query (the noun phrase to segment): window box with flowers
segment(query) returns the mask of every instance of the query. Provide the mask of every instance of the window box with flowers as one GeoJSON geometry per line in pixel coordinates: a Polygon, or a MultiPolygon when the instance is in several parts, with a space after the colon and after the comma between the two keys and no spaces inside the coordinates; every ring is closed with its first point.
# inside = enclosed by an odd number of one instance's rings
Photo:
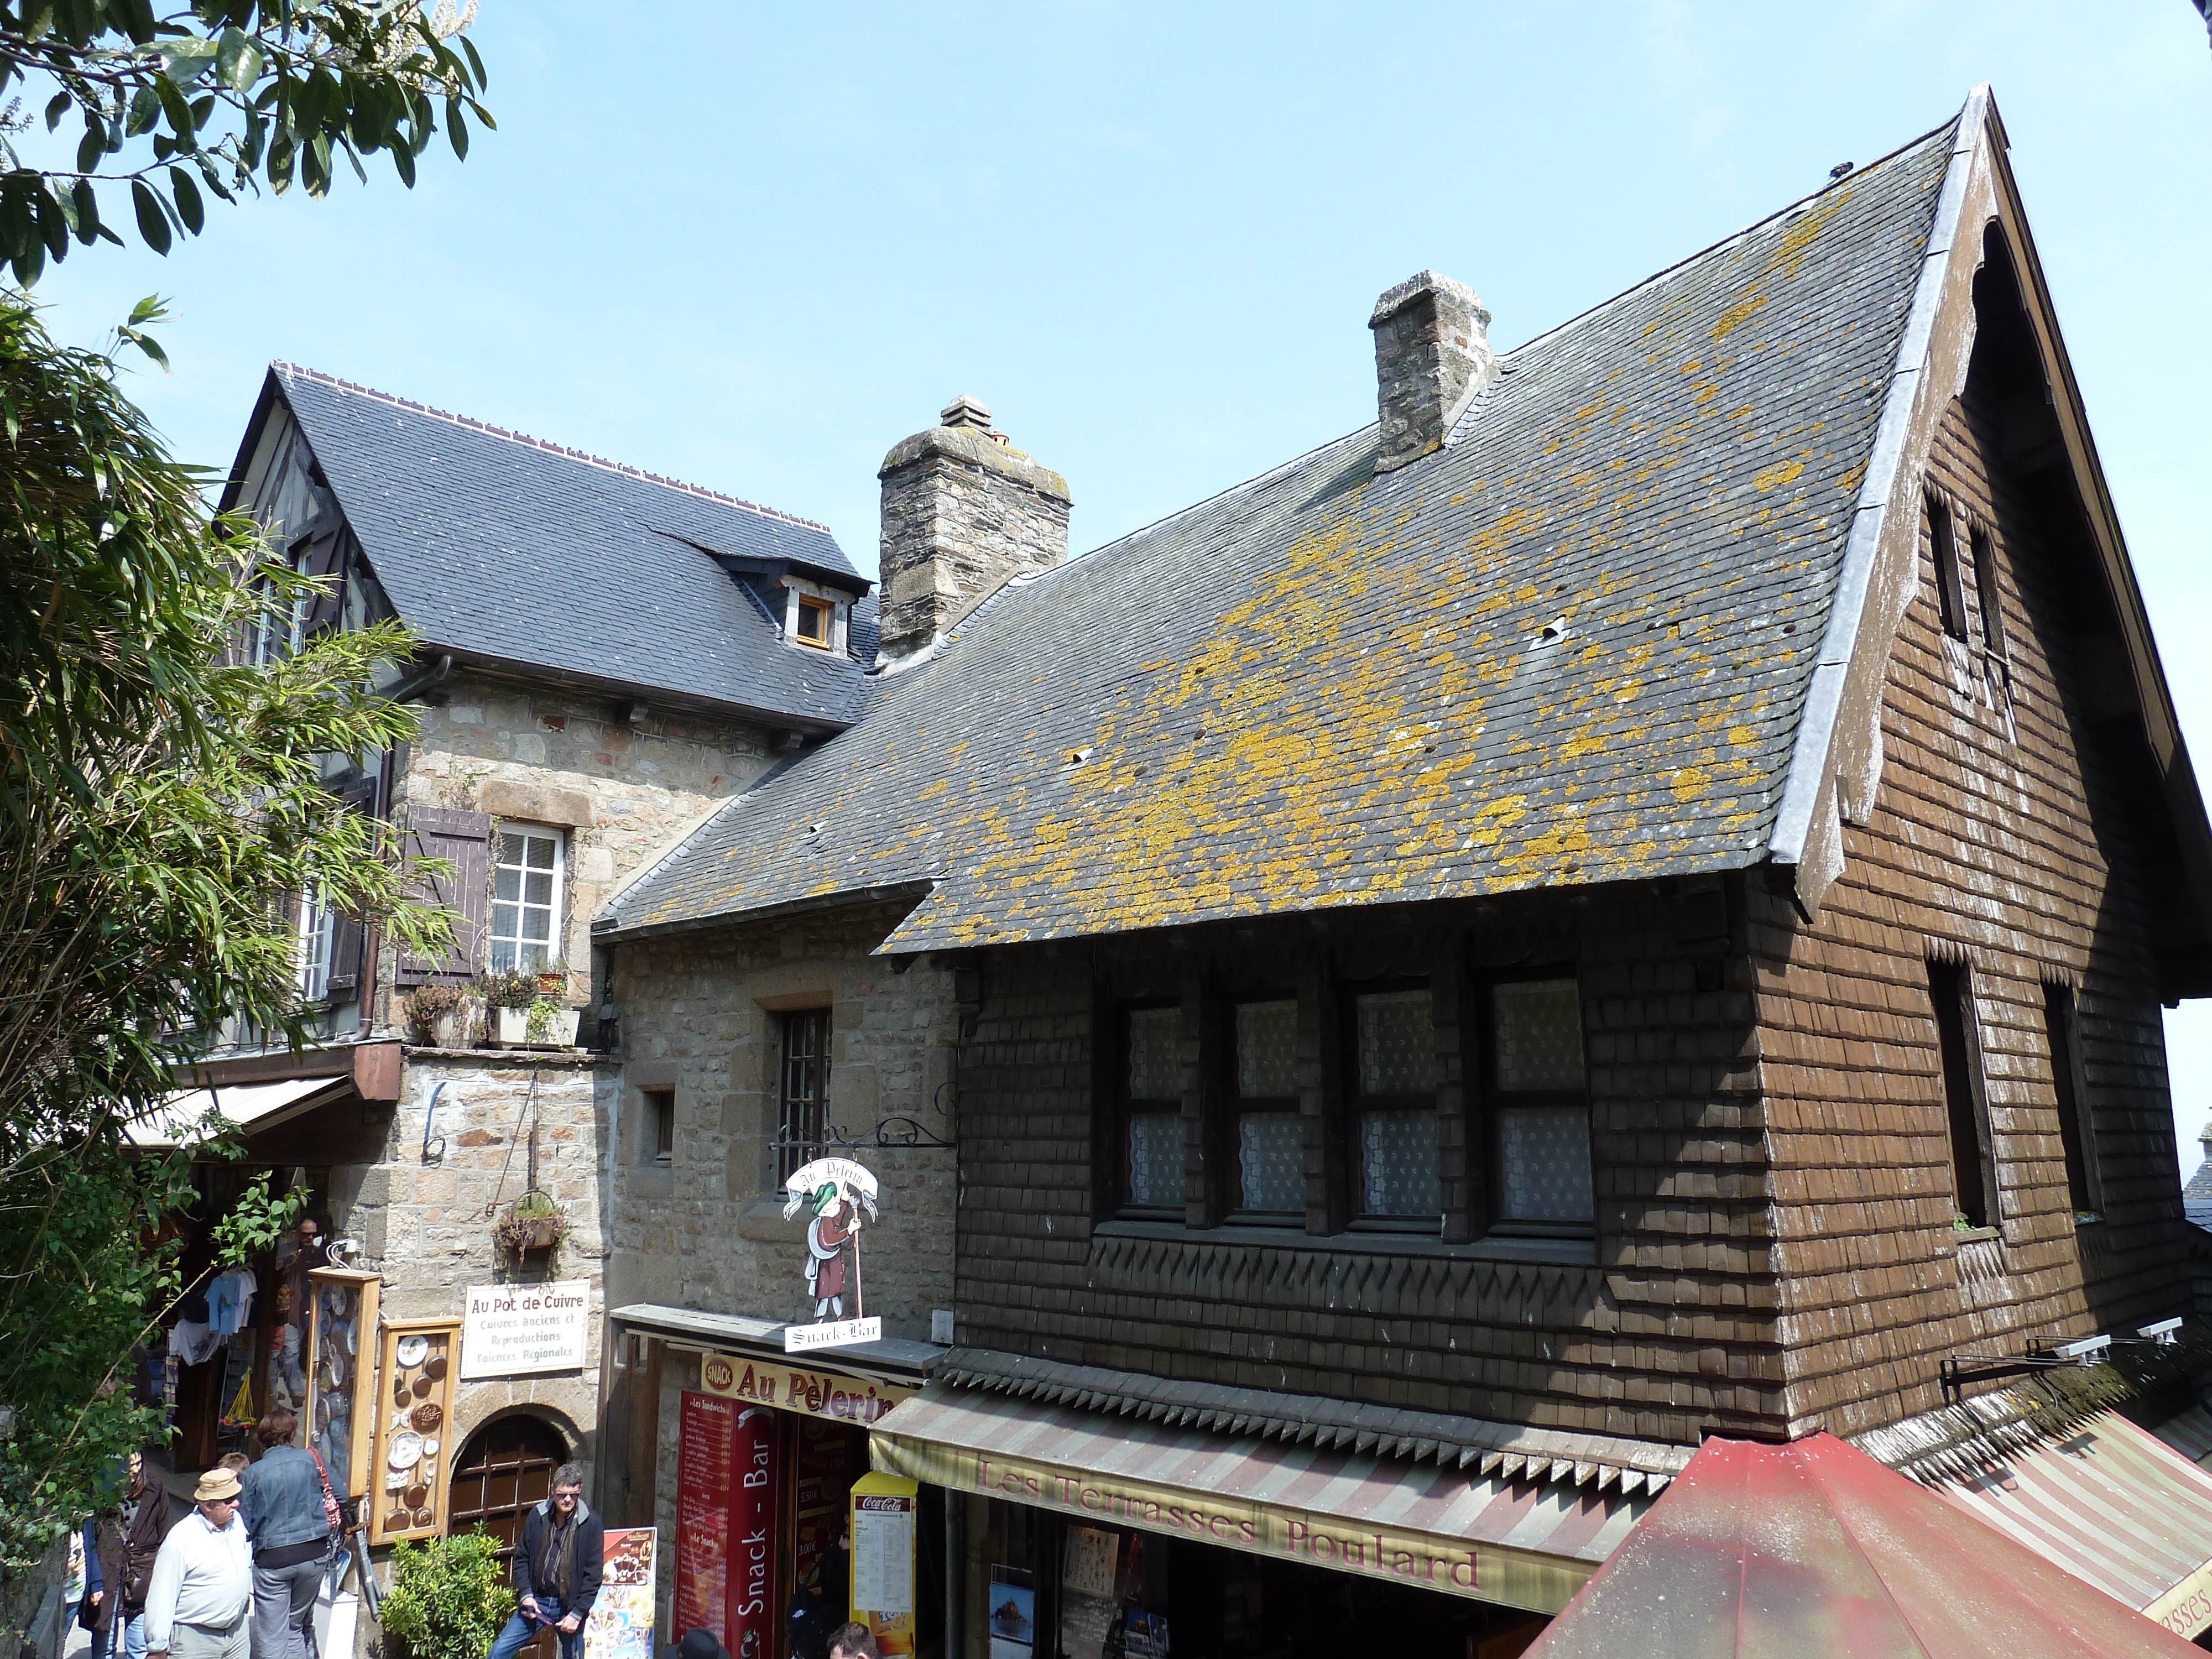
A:
{"type": "Polygon", "coordinates": [[[562,1006],[543,992],[537,972],[520,969],[489,972],[478,981],[486,1008],[490,1046],[501,1048],[574,1048],[580,1019],[580,1010],[562,1006]]]}

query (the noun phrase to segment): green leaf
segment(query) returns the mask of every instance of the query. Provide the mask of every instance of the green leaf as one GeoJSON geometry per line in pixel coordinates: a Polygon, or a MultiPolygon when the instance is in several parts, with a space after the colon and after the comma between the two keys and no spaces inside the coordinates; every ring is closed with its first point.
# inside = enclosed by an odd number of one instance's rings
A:
{"type": "Polygon", "coordinates": [[[158,96],[164,113],[181,148],[189,148],[195,125],[190,103],[167,76],[155,78],[151,83],[158,96]]]}
{"type": "Polygon", "coordinates": [[[449,142],[458,159],[465,161],[468,149],[468,133],[461,111],[460,100],[450,97],[447,102],[447,120],[449,142]]]}
{"type": "Polygon", "coordinates": [[[64,91],[56,94],[47,106],[46,111],[46,124],[49,132],[55,131],[60,119],[71,106],[72,101],[70,93],[64,91]]]}
{"type": "Polygon", "coordinates": [[[416,181],[414,159],[409,146],[404,143],[392,145],[390,152],[395,168],[404,185],[411,190],[416,181]]]}
{"type": "Polygon", "coordinates": [[[240,93],[249,90],[260,78],[266,63],[259,46],[234,26],[226,27],[220,38],[216,58],[217,75],[222,83],[240,93]]]}
{"type": "Polygon", "coordinates": [[[33,240],[29,247],[17,253],[11,263],[15,279],[19,287],[27,289],[34,285],[43,269],[45,251],[42,244],[33,240]]]}
{"type": "Polygon", "coordinates": [[[40,235],[49,255],[57,264],[64,259],[68,251],[70,228],[68,222],[68,215],[51,181],[42,181],[42,186],[35,195],[34,203],[40,235]]]}
{"type": "Polygon", "coordinates": [[[165,302],[156,295],[149,295],[142,298],[134,307],[128,319],[130,325],[136,325],[161,319],[167,314],[165,302]]]}
{"type": "Polygon", "coordinates": [[[171,245],[171,231],[157,194],[142,179],[134,179],[131,182],[133,205],[140,234],[146,243],[158,253],[166,255],[171,245]]]}
{"type": "Polygon", "coordinates": [[[164,349],[154,338],[135,329],[125,327],[118,330],[119,338],[135,346],[168,373],[171,369],[171,365],[164,349]]]}
{"type": "Polygon", "coordinates": [[[327,136],[319,132],[301,148],[301,184],[312,198],[319,199],[327,194],[331,180],[331,147],[327,136]]]}
{"type": "Polygon", "coordinates": [[[152,131],[162,108],[161,99],[151,85],[140,87],[131,100],[125,127],[125,137],[134,137],[152,131]]]}
{"type": "Polygon", "coordinates": [[[80,240],[88,246],[103,229],[99,215],[96,191],[92,181],[81,179],[75,183],[72,193],[75,205],[75,226],[80,240]]]}
{"type": "Polygon", "coordinates": [[[269,143],[267,158],[267,174],[274,191],[281,196],[288,191],[293,180],[295,146],[289,135],[280,130],[273,134],[269,143]]]}
{"type": "Polygon", "coordinates": [[[195,236],[201,233],[204,222],[204,206],[195,183],[181,167],[172,166],[169,170],[176,210],[186,229],[195,236]]]}
{"type": "Polygon", "coordinates": [[[99,118],[88,112],[86,117],[86,130],[79,143],[76,154],[76,172],[86,173],[95,170],[108,150],[105,125],[99,118]]]}

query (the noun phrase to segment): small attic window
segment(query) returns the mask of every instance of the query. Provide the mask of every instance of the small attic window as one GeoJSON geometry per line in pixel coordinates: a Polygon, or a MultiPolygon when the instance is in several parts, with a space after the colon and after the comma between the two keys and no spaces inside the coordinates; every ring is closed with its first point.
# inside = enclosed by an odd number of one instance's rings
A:
{"type": "Polygon", "coordinates": [[[1928,501],[1932,557],[1942,623],[1946,633],[1963,643],[1967,641],[1969,625],[1954,515],[1949,503],[1931,491],[1928,501]]]}
{"type": "Polygon", "coordinates": [[[797,599],[793,636],[800,643],[824,649],[830,648],[835,617],[835,607],[830,601],[802,594],[797,599]]]}

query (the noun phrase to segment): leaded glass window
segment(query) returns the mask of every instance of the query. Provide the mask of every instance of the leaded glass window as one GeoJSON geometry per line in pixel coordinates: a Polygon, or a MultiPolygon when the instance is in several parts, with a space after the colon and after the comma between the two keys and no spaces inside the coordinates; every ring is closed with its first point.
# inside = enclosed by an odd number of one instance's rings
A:
{"type": "Polygon", "coordinates": [[[1124,1175],[1126,1203],[1134,1207],[1164,1208],[1180,1206],[1183,1201],[1183,1135],[1180,1110],[1180,1010],[1171,1006],[1125,1010],[1123,1024],[1123,1091],[1126,1163],[1124,1175]]]}
{"type": "Polygon", "coordinates": [[[1303,1134],[1297,1098],[1297,1005],[1294,998],[1237,1004],[1234,1013],[1236,1208],[1244,1212],[1285,1217],[1304,1211],[1304,1203],[1303,1134]]]}
{"type": "Polygon", "coordinates": [[[1357,1093],[1354,1107],[1357,1165],[1356,1211],[1365,1219],[1439,1221],[1441,1206],[1435,1097],[1435,1042],[1431,992],[1423,987],[1362,993],[1352,998],[1357,1093]]]}
{"type": "Polygon", "coordinates": [[[1588,1225],[1595,1215],[1589,1103],[1578,984],[1572,977],[1499,982],[1491,987],[1492,1111],[1498,1170],[1498,1220],[1588,1225]]]}

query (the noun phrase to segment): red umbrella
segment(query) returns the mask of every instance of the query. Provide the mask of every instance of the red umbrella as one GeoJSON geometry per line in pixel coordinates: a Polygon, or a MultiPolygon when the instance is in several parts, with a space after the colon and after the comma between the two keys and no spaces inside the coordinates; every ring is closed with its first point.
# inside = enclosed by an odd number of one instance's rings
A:
{"type": "Polygon", "coordinates": [[[1527,1653],[1524,1659],[2181,1659],[2202,1650],[1853,1448],[1824,1433],[1786,1446],[1711,1438],[1527,1653]]]}

